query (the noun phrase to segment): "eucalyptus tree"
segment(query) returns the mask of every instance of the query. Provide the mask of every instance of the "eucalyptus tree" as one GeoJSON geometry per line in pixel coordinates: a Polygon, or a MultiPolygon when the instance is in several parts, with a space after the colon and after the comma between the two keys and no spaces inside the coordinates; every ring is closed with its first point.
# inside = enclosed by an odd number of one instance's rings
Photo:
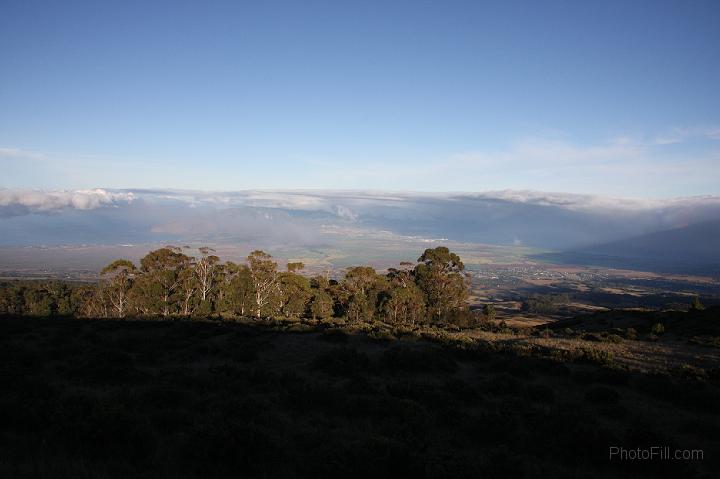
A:
{"type": "Polygon", "coordinates": [[[72,288],[67,283],[56,280],[53,280],[43,283],[45,289],[49,292],[53,299],[53,313],[62,316],[72,316],[75,312],[75,306],[72,301],[72,288]]]}
{"type": "Polygon", "coordinates": [[[361,295],[355,295],[350,298],[346,313],[348,319],[355,322],[371,321],[373,318],[375,313],[375,309],[368,297],[361,295]]]}
{"type": "Polygon", "coordinates": [[[327,292],[331,288],[330,280],[326,276],[322,275],[316,275],[310,278],[310,285],[312,289],[322,290],[327,292]]]}
{"type": "MultiPolygon", "coordinates": [[[[148,294],[159,293],[161,302],[160,314],[168,316],[177,310],[177,295],[183,283],[182,271],[193,267],[192,258],[182,253],[180,248],[168,246],[151,252],[141,259],[141,270],[144,276],[158,288],[145,284],[144,292],[148,294]]],[[[152,298],[140,296],[139,301],[152,301],[152,298]]]]}
{"type": "Polygon", "coordinates": [[[287,264],[287,271],[279,274],[278,288],[279,290],[279,309],[286,318],[299,318],[305,314],[311,295],[311,287],[309,279],[296,273],[304,268],[304,264],[299,262],[292,262],[287,264]]]}
{"type": "Polygon", "coordinates": [[[363,266],[349,268],[341,284],[340,293],[341,304],[345,305],[345,309],[348,319],[355,321],[371,321],[376,314],[379,305],[387,294],[389,288],[389,284],[386,278],[377,274],[375,270],[371,267],[363,266]]]}
{"type": "Polygon", "coordinates": [[[197,278],[199,284],[198,289],[201,301],[206,301],[209,294],[215,283],[217,268],[220,258],[214,254],[215,250],[208,247],[202,247],[198,249],[202,256],[195,264],[194,273],[197,278]]]}
{"type": "Polygon", "coordinates": [[[359,294],[365,296],[376,282],[378,280],[378,276],[376,272],[372,267],[364,266],[356,266],[348,269],[344,278],[344,285],[351,294],[359,294]]]}
{"type": "Polygon", "coordinates": [[[312,296],[310,299],[309,308],[310,316],[314,319],[328,319],[334,316],[334,302],[332,297],[325,290],[319,289],[314,289],[312,296]]]}
{"type": "Polygon", "coordinates": [[[400,268],[389,268],[388,271],[387,276],[393,284],[405,288],[414,283],[414,263],[404,261],[399,264],[400,268]]]}
{"type": "Polygon", "coordinates": [[[464,273],[464,265],[458,255],[449,251],[448,247],[437,247],[432,249],[426,249],[418,260],[419,264],[415,268],[414,272],[417,284],[426,296],[428,308],[437,320],[441,320],[446,313],[465,306],[468,295],[468,289],[464,273]]]}
{"type": "Polygon", "coordinates": [[[86,285],[76,288],[73,292],[73,302],[77,305],[76,314],[83,317],[92,318],[104,318],[108,317],[108,301],[106,301],[105,293],[105,289],[95,286],[86,285]]]}
{"type": "Polygon", "coordinates": [[[254,309],[255,305],[254,289],[249,267],[228,261],[219,267],[218,276],[218,291],[217,308],[222,313],[238,316],[247,316],[254,309]]]}
{"type": "Polygon", "coordinates": [[[107,265],[101,272],[101,276],[104,282],[102,286],[114,311],[114,315],[121,318],[125,316],[128,308],[129,292],[132,286],[134,278],[137,273],[137,269],[131,261],[124,259],[118,259],[107,265]]]}
{"type": "Polygon", "coordinates": [[[273,309],[272,307],[268,308],[271,304],[271,300],[274,294],[278,293],[278,280],[277,263],[273,261],[271,255],[259,250],[254,250],[247,258],[252,284],[254,289],[255,305],[255,312],[257,319],[261,318],[263,313],[268,309],[273,309]]]}
{"type": "Polygon", "coordinates": [[[317,275],[310,278],[311,295],[308,307],[308,313],[312,319],[328,319],[333,317],[335,313],[335,304],[339,301],[338,294],[341,290],[337,282],[329,280],[327,275],[317,275]]]}
{"type": "Polygon", "coordinates": [[[162,314],[167,303],[164,299],[166,298],[166,292],[160,282],[157,281],[153,275],[142,272],[136,276],[128,295],[129,305],[136,314],[142,316],[156,316],[162,314]]]}
{"type": "Polygon", "coordinates": [[[425,296],[419,288],[413,283],[407,283],[406,287],[395,284],[382,304],[382,310],[385,320],[391,324],[397,324],[413,326],[420,323],[424,322],[426,314],[425,296]]]}
{"type": "Polygon", "coordinates": [[[193,268],[184,268],[179,272],[178,277],[180,284],[179,288],[180,312],[181,316],[189,316],[195,313],[198,307],[197,293],[200,289],[201,285],[195,273],[197,269],[193,268]]]}

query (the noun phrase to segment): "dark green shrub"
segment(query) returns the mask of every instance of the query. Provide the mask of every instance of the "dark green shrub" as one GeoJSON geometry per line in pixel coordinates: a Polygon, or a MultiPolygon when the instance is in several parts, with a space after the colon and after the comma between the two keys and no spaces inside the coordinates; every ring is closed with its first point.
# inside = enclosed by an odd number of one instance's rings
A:
{"type": "Polygon", "coordinates": [[[614,354],[610,351],[589,347],[581,348],[582,353],[582,357],[585,361],[597,364],[604,365],[612,365],[614,361],[614,354]]]}
{"type": "Polygon", "coordinates": [[[457,327],[461,329],[469,328],[473,328],[479,325],[481,321],[480,315],[467,309],[459,309],[448,312],[445,316],[445,321],[448,325],[457,327]]]}
{"type": "Polygon", "coordinates": [[[651,328],[651,333],[658,336],[663,334],[665,332],[665,328],[663,324],[661,323],[655,323],[651,328]]]}
{"type": "Polygon", "coordinates": [[[706,309],[704,305],[700,302],[699,297],[695,296],[692,301],[690,307],[691,310],[697,311],[701,311],[706,309]]]}
{"type": "Polygon", "coordinates": [[[496,332],[503,334],[513,334],[514,332],[508,325],[506,321],[505,320],[501,320],[497,327],[496,332]]]}
{"type": "Polygon", "coordinates": [[[537,295],[527,299],[523,302],[522,307],[523,310],[531,313],[540,314],[553,314],[557,312],[558,308],[558,303],[555,297],[551,296],[543,296],[537,295]]]}

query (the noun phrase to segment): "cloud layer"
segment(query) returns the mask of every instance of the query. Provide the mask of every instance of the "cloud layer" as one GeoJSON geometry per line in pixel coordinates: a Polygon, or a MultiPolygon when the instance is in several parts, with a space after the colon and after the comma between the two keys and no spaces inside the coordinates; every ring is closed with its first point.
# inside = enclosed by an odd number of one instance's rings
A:
{"type": "Polygon", "coordinates": [[[66,191],[19,190],[10,189],[0,189],[0,217],[19,216],[34,213],[51,213],[60,211],[64,209],[89,210],[105,206],[131,202],[135,197],[132,192],[111,192],[101,189],[66,191]]]}
{"type": "Polygon", "coordinates": [[[476,243],[534,246],[553,249],[576,248],[720,219],[720,196],[707,196],[653,200],[646,200],[524,190],[508,190],[474,193],[411,193],[405,192],[296,190],[207,192],[183,190],[96,190],[36,191],[0,190],[0,226],[3,230],[2,244],[130,243],[163,241],[251,242],[261,247],[273,244],[302,245],[325,244],[338,238],[338,234],[348,236],[386,231],[406,237],[439,238],[476,243]]]}

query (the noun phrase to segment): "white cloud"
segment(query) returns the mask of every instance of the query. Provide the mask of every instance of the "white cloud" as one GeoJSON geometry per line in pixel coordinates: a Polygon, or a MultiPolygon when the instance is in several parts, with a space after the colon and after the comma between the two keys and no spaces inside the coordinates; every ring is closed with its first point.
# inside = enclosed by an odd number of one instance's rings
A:
{"type": "Polygon", "coordinates": [[[547,206],[588,213],[633,212],[641,213],[646,211],[673,208],[691,209],[695,206],[706,206],[720,207],[720,196],[710,195],[656,199],[638,198],[530,190],[505,189],[492,191],[470,192],[421,193],[348,190],[314,190],[305,192],[284,190],[220,192],[162,191],[144,192],[138,189],[133,195],[150,201],[154,198],[179,201],[193,207],[201,204],[222,209],[230,207],[246,207],[329,213],[346,220],[356,221],[369,212],[373,212],[376,207],[402,207],[410,204],[445,205],[450,208],[456,200],[495,200],[521,204],[547,206]]]}
{"type": "MultiPolygon", "coordinates": [[[[230,192],[174,191],[169,190],[154,193],[149,196],[165,200],[172,200],[187,203],[190,207],[205,206],[221,208],[240,207],[279,209],[296,211],[319,212],[329,213],[348,221],[356,221],[358,217],[357,213],[347,206],[337,203],[337,192],[325,191],[306,191],[272,190],[261,191],[255,190],[249,190],[230,192]]],[[[355,201],[361,201],[360,193],[355,192],[350,193],[355,201]]],[[[368,196],[374,200],[379,198],[372,195],[368,196]]],[[[139,190],[136,194],[143,195],[139,190]]],[[[339,197],[343,197],[341,192],[339,197]]]]}
{"type": "Polygon", "coordinates": [[[359,215],[351,210],[351,209],[345,206],[341,205],[336,205],[335,210],[337,216],[350,221],[357,221],[359,215]]]}
{"type": "Polygon", "coordinates": [[[576,194],[556,192],[547,192],[527,190],[501,190],[470,194],[466,196],[484,199],[495,199],[517,203],[557,207],[574,211],[595,212],[601,212],[605,213],[613,211],[622,212],[639,212],[672,208],[683,208],[690,209],[696,206],[706,207],[711,206],[720,207],[720,196],[709,195],[690,197],[682,197],[662,199],[647,199],[618,197],[584,194],[576,194]]]}
{"type": "Polygon", "coordinates": [[[11,216],[39,212],[43,213],[60,211],[66,209],[88,210],[111,205],[121,202],[131,202],[135,197],[134,193],[111,192],[101,189],[65,191],[22,190],[8,189],[0,189],[0,215],[11,216]]]}

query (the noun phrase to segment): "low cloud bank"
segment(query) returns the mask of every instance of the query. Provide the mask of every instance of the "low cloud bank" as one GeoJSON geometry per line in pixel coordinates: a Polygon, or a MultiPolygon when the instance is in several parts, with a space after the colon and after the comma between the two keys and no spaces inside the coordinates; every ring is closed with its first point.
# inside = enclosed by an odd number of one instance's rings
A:
{"type": "Polygon", "coordinates": [[[256,190],[217,192],[182,190],[139,190],[22,191],[0,189],[0,226],[4,231],[0,244],[107,243],[192,239],[207,241],[251,241],[259,245],[276,244],[320,244],[329,240],[322,232],[329,228],[351,238],[359,231],[373,232],[388,231],[402,236],[436,238],[476,243],[534,246],[551,249],[577,248],[720,219],[720,196],[710,196],[664,199],[628,199],[589,195],[516,190],[473,193],[433,193],[308,190],[256,190]]]}
{"type": "Polygon", "coordinates": [[[19,216],[34,213],[52,213],[65,209],[90,210],[105,206],[110,206],[120,203],[127,203],[136,198],[133,192],[112,192],[102,189],[66,191],[19,190],[9,189],[0,189],[0,216],[19,216]]]}
{"type": "Polygon", "coordinates": [[[708,207],[720,207],[720,196],[699,196],[656,199],[626,198],[596,195],[526,190],[506,190],[479,192],[438,193],[367,191],[297,190],[252,190],[228,192],[212,192],[177,190],[122,190],[140,197],[183,202],[194,206],[203,205],[221,207],[251,207],[328,213],[353,221],[358,220],[364,209],[380,205],[399,207],[415,203],[451,204],[458,201],[492,201],[552,207],[591,213],[618,212],[641,212],[677,208],[708,207]]]}

